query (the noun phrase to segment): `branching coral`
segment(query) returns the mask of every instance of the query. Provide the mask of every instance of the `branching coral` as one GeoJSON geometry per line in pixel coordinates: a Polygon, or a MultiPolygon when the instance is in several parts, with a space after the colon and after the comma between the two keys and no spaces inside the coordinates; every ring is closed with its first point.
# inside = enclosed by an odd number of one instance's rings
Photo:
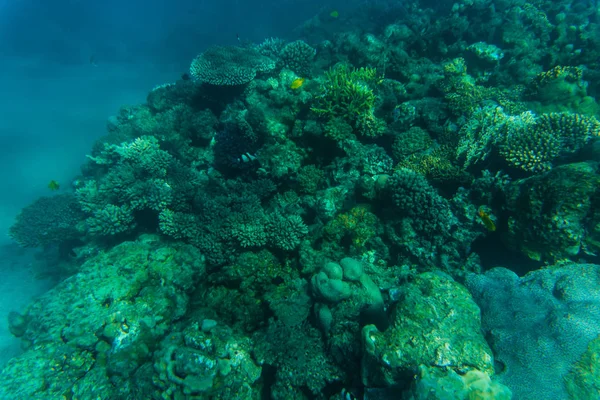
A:
{"type": "Polygon", "coordinates": [[[316,97],[315,103],[311,110],[317,114],[329,118],[343,116],[353,121],[358,117],[372,114],[376,99],[373,89],[378,80],[376,70],[371,68],[366,68],[354,69],[345,64],[339,64],[325,73],[325,80],[321,89],[321,94],[316,97]]]}
{"type": "Polygon", "coordinates": [[[500,154],[510,165],[529,172],[540,172],[545,171],[551,168],[552,162],[560,153],[560,141],[558,137],[554,132],[544,129],[540,129],[536,123],[535,118],[532,113],[525,113],[520,116],[513,118],[506,126],[506,134],[501,143],[500,150],[500,154]]]}
{"type": "Polygon", "coordinates": [[[311,110],[318,115],[329,120],[337,118],[342,118],[358,132],[365,136],[378,136],[385,132],[383,123],[374,114],[377,99],[374,90],[379,82],[376,69],[366,68],[354,69],[345,64],[338,64],[327,71],[319,95],[317,95],[311,110]]]}

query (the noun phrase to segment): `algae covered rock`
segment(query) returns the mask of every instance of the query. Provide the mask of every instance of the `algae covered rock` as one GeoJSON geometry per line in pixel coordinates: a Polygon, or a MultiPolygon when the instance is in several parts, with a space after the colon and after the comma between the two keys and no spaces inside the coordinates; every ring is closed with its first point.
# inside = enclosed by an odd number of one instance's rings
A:
{"type": "Polygon", "coordinates": [[[364,385],[385,387],[397,385],[411,379],[420,365],[453,370],[460,374],[476,369],[491,376],[494,372],[492,352],[480,332],[480,311],[467,290],[448,276],[442,273],[427,272],[416,276],[413,282],[408,283],[399,288],[399,300],[391,314],[390,328],[382,332],[372,325],[365,326],[362,331],[363,346],[362,377],[364,385]]]}
{"type": "Polygon", "coordinates": [[[94,397],[115,398],[119,391],[131,394],[132,387],[145,371],[142,366],[152,360],[153,352],[162,338],[168,333],[174,321],[182,317],[188,309],[188,294],[204,273],[204,258],[194,247],[182,244],[165,244],[158,237],[147,235],[134,242],[125,242],[83,263],[79,273],[66,279],[30,305],[22,317],[12,320],[27,321],[26,325],[17,327],[27,349],[23,354],[11,360],[2,372],[3,379],[0,383],[0,398],[90,398],[94,397]]]}
{"type": "Polygon", "coordinates": [[[196,320],[180,332],[174,333],[165,338],[155,356],[154,368],[157,374],[153,381],[164,393],[170,393],[174,398],[251,399],[259,399],[260,385],[253,385],[261,377],[261,369],[253,360],[251,355],[252,343],[249,338],[234,334],[231,329],[214,321],[205,319],[200,325],[196,320]]]}
{"type": "Polygon", "coordinates": [[[442,369],[434,367],[430,367],[420,366],[416,380],[409,392],[405,393],[404,399],[409,400],[491,400],[510,400],[512,397],[512,392],[505,386],[497,382],[492,381],[488,374],[477,370],[470,370],[463,374],[459,374],[452,369],[442,369]]]}

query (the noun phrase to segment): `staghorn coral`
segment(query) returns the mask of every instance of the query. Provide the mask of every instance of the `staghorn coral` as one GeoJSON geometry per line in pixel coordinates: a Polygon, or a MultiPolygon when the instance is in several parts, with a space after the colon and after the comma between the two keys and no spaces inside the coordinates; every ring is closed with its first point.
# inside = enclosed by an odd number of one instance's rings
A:
{"type": "Polygon", "coordinates": [[[574,154],[580,150],[594,137],[600,135],[600,122],[595,118],[572,113],[556,113],[544,114],[536,118],[530,113],[524,113],[517,117],[511,117],[506,124],[507,130],[506,135],[500,146],[500,153],[509,164],[529,172],[539,172],[549,170],[552,166],[552,161],[558,157],[574,154]]]}
{"type": "Polygon", "coordinates": [[[527,86],[526,95],[533,98],[537,98],[548,99],[550,103],[555,99],[563,97],[566,93],[570,97],[581,93],[584,88],[583,79],[583,72],[581,68],[569,66],[555,66],[549,70],[536,74],[527,86]]]}
{"type": "Polygon", "coordinates": [[[593,97],[588,96],[587,91],[588,84],[583,78],[583,70],[581,67],[567,66],[557,66],[534,76],[526,88],[526,93],[527,98],[535,102],[533,106],[542,111],[569,111],[592,115],[596,114],[600,108],[593,97]]]}
{"type": "Polygon", "coordinates": [[[527,172],[537,173],[549,170],[553,166],[553,161],[559,157],[573,154],[580,150],[594,137],[600,135],[600,122],[595,118],[572,113],[557,113],[543,114],[539,117],[529,111],[515,116],[508,115],[499,107],[488,106],[475,111],[459,131],[459,140],[456,152],[457,158],[464,168],[480,163],[496,152],[511,166],[527,172]]]}
{"type": "Polygon", "coordinates": [[[314,113],[329,120],[340,117],[355,128],[359,132],[366,136],[377,136],[381,134],[380,122],[374,113],[376,98],[374,89],[379,81],[376,70],[372,68],[366,68],[354,69],[345,64],[338,64],[325,73],[324,81],[311,109],[314,113]]]}
{"type": "Polygon", "coordinates": [[[264,73],[269,72],[275,68],[275,62],[268,57],[264,56],[258,51],[254,49],[231,46],[227,47],[216,46],[210,48],[199,55],[193,60],[190,69],[191,76],[201,82],[218,86],[233,86],[245,84],[253,80],[258,73],[264,73]]]}

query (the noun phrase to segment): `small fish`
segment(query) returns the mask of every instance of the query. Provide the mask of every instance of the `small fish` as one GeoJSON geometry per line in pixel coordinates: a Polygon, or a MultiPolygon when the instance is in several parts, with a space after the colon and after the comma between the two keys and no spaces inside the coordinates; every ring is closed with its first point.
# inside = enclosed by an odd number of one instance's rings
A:
{"type": "Polygon", "coordinates": [[[238,42],[242,42],[241,41],[239,34],[240,33],[236,33],[236,37],[238,42]]]}
{"type": "Polygon", "coordinates": [[[297,78],[293,80],[290,86],[291,89],[295,90],[301,88],[305,80],[305,78],[297,78]]]}
{"type": "Polygon", "coordinates": [[[340,394],[339,398],[342,400],[357,400],[357,397],[351,392],[344,388],[343,388],[340,394]]]}
{"type": "Polygon", "coordinates": [[[337,10],[333,10],[335,11],[332,11],[329,15],[333,18],[335,19],[339,17],[339,12],[337,10]]]}
{"type": "Polygon", "coordinates": [[[95,67],[97,67],[97,64],[96,59],[94,55],[92,55],[89,60],[90,64],[95,67]]]}
{"type": "Polygon", "coordinates": [[[237,160],[239,163],[246,163],[257,160],[257,157],[247,152],[247,153],[242,154],[237,160]]]}
{"type": "Polygon", "coordinates": [[[496,226],[494,222],[491,218],[490,214],[489,214],[481,208],[478,212],[478,215],[480,219],[488,231],[493,232],[496,230],[496,226]]]}
{"type": "Polygon", "coordinates": [[[48,185],[47,187],[52,191],[54,191],[59,190],[60,186],[58,182],[54,180],[51,180],[48,185]]]}

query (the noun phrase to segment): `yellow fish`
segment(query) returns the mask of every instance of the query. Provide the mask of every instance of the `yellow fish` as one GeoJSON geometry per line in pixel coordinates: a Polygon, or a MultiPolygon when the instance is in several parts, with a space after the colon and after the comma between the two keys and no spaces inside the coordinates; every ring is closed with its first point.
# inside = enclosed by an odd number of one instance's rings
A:
{"type": "Polygon", "coordinates": [[[298,78],[294,80],[293,80],[290,86],[291,89],[295,90],[300,88],[303,84],[305,80],[305,78],[298,78]]]}
{"type": "Polygon", "coordinates": [[[338,18],[339,16],[339,12],[336,10],[335,10],[331,12],[330,15],[333,18],[338,18]]]}
{"type": "Polygon", "coordinates": [[[478,215],[480,219],[488,231],[494,232],[496,230],[496,226],[490,215],[482,209],[478,210],[478,215]]]}
{"type": "Polygon", "coordinates": [[[51,191],[55,191],[59,189],[60,187],[59,183],[56,181],[55,180],[51,180],[48,185],[48,187],[51,191]]]}

